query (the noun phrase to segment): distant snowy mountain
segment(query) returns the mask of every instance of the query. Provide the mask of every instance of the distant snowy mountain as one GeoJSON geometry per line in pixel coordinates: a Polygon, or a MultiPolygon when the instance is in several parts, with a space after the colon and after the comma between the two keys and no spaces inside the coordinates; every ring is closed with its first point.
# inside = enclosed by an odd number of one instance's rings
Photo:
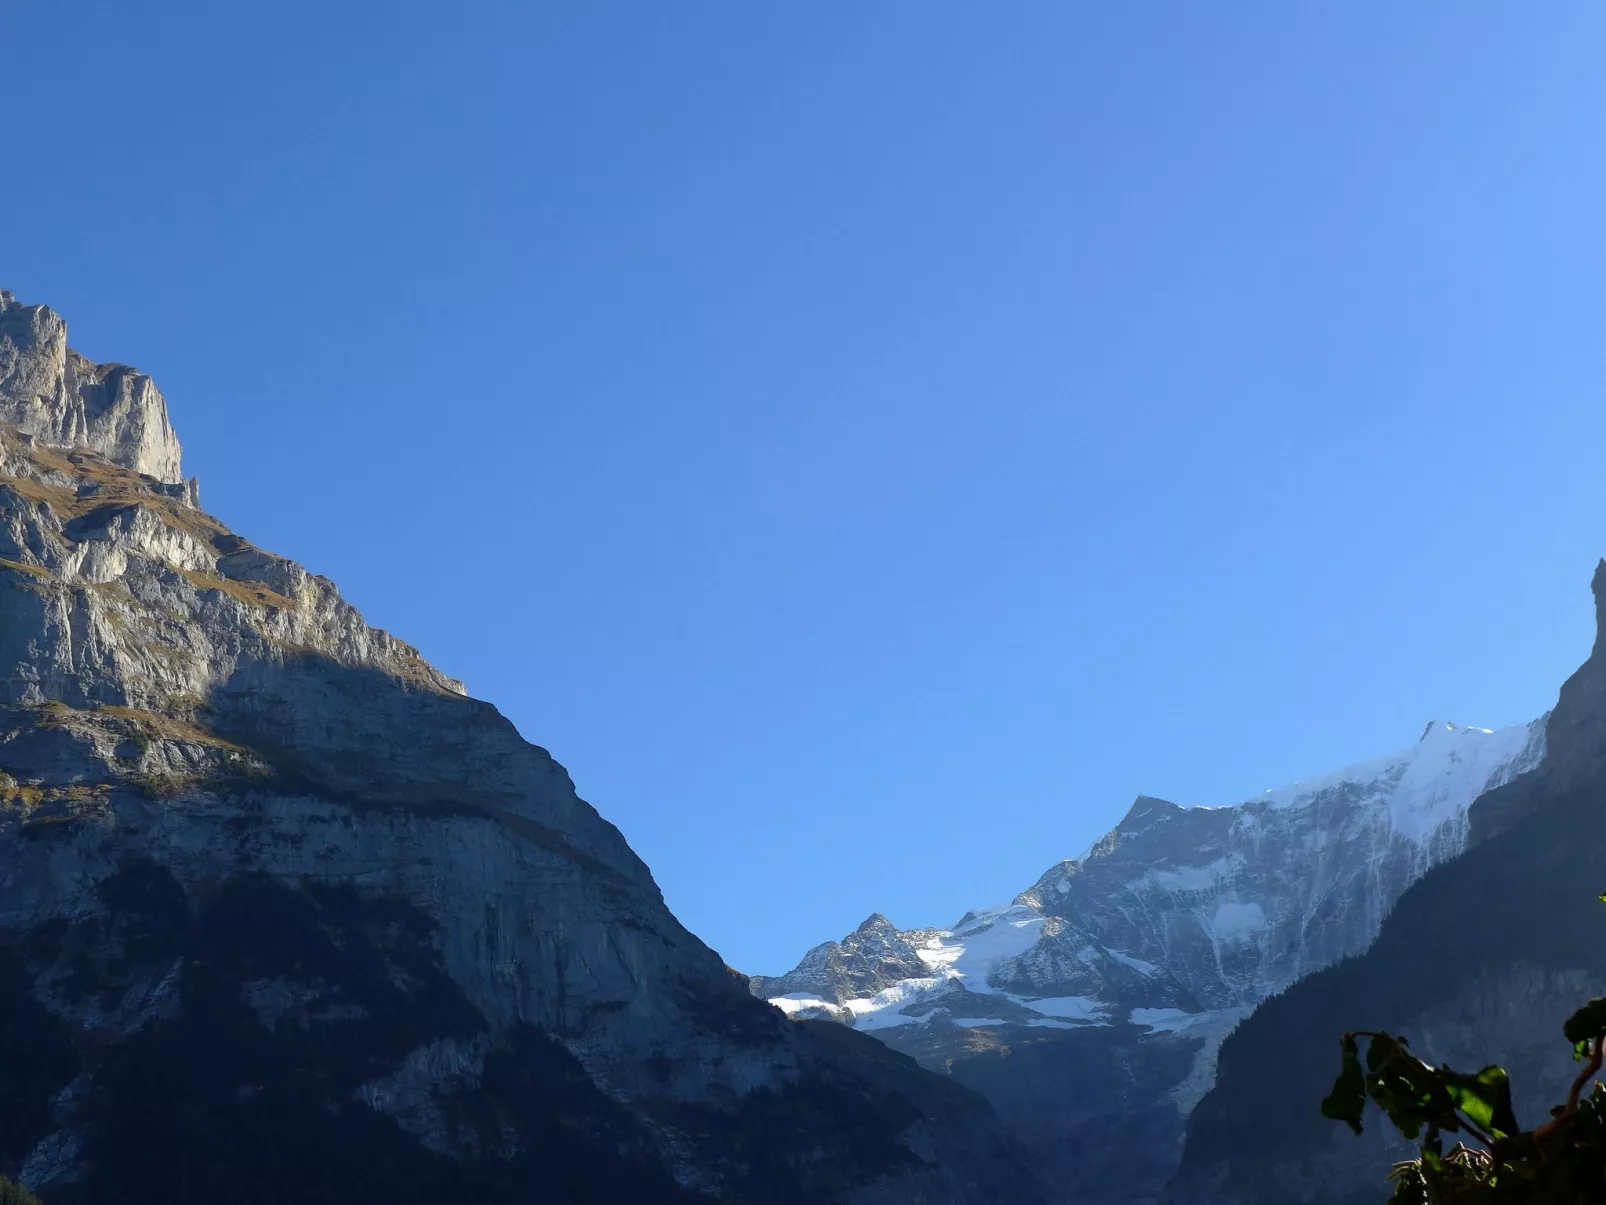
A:
{"type": "Polygon", "coordinates": [[[1140,796],[1122,821],[1081,858],[1060,862],[1007,905],[971,911],[948,929],[899,930],[878,913],[841,941],[818,945],[786,976],[752,978],[751,990],[794,1017],[828,1018],[864,1030],[985,1092],[1027,1145],[1037,1149],[1066,1199],[1149,1201],[1158,1192],[1180,1149],[1181,1119],[1210,1087],[1221,1040],[1257,1003],[1309,973],[1367,949],[1396,898],[1433,864],[1460,852],[1467,839],[1467,809],[1478,796],[1535,766],[1544,752],[1544,719],[1498,731],[1433,722],[1413,748],[1307,780],[1231,807],[1191,808],[1140,796]]]}
{"type": "MultiPolygon", "coordinates": [[[[1165,1205],[1341,1205],[1384,1198],[1384,1169],[1417,1150],[1385,1124],[1369,1125],[1360,1139],[1317,1114],[1313,1104],[1335,1074],[1335,1036],[1357,1025],[1408,1036],[1414,1052],[1430,1064],[1503,1066],[1509,1072],[1516,1116],[1534,1125],[1570,1090],[1578,1069],[1559,1040],[1564,1021],[1583,999],[1606,996],[1606,946],[1597,894],[1606,875],[1606,848],[1597,837],[1606,791],[1606,561],[1599,563],[1592,579],[1597,625],[1590,657],[1562,685],[1546,726],[1544,759],[1530,771],[1480,797],[1470,809],[1462,854],[1432,867],[1395,903],[1366,952],[1313,973],[1257,1007],[1221,1048],[1218,1082],[1189,1114],[1185,1152],[1161,1199],[1165,1205]]],[[[1606,1195],[1581,1189],[1570,1201],[1599,1203],[1606,1195]]]]}

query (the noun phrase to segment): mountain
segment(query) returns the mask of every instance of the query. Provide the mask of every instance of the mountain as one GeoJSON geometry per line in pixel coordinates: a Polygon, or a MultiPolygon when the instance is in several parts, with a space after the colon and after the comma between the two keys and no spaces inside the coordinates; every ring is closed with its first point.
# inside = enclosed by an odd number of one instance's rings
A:
{"type": "Polygon", "coordinates": [[[1527,1128],[1545,1120],[1547,1108],[1563,1099],[1578,1069],[1561,1034],[1562,1021],[1584,1000],[1606,994],[1606,912],[1596,898],[1606,885],[1606,849],[1593,835],[1606,795],[1606,564],[1594,576],[1598,636],[1589,658],[1563,687],[1547,726],[1545,757],[1533,771],[1479,798],[1471,809],[1468,848],[1460,857],[1435,867],[1405,893],[1366,952],[1304,979],[1264,1005],[1222,1046],[1218,1082],[1191,1116],[1181,1169],[1164,1198],[1175,1205],[1269,1205],[1294,1200],[1319,1205],[1381,1200],[1389,1164],[1407,1152],[1381,1120],[1371,1120],[1360,1139],[1319,1115],[1318,1104],[1337,1072],[1339,1034],[1358,1028],[1404,1034],[1421,1058],[1462,1068],[1501,1063],[1511,1074],[1518,1117],[1527,1128]]]}
{"type": "Polygon", "coordinates": [[[404,642],[367,625],[329,581],[248,542],[199,509],[161,393],[134,369],[93,364],[69,349],[60,316],[0,292],[0,1169],[56,1205],[262,1201],[850,1202],[854,1205],[1031,1205],[1039,1191],[989,1109],[976,1094],[841,1026],[788,1024],[668,912],[651,875],[617,830],[578,797],[564,768],[404,642]]]}
{"type": "Polygon", "coordinates": [[[1216,1053],[1224,1037],[1256,1006],[1313,972],[1366,951],[1400,895],[1432,866],[1459,854],[1469,838],[1468,809],[1476,798],[1533,768],[1544,752],[1545,720],[1496,731],[1433,722],[1411,748],[1222,808],[1189,808],[1140,796],[1122,821],[1082,857],[1058,863],[1009,904],[970,912],[948,929],[899,930],[878,913],[841,941],[817,945],[790,973],[750,980],[752,991],[793,1017],[832,1020],[864,1031],[986,1095],[1041,1168],[1054,1201],[1152,1201],[1178,1165],[1185,1117],[1214,1081],[1216,1053]]]}

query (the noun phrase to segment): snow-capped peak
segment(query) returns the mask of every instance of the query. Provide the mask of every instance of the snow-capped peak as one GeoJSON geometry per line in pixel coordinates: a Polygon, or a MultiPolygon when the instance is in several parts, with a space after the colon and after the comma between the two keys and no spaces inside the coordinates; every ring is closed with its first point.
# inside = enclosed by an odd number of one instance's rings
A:
{"type": "Polygon", "coordinates": [[[1078,859],[1059,862],[1007,905],[968,911],[952,928],[899,931],[877,912],[841,942],[818,946],[787,976],[753,979],[753,989],[790,1013],[809,1012],[877,1031],[944,1020],[954,1025],[1110,1026],[1141,1015],[1152,1032],[1176,1033],[1180,1025],[1155,1026],[1157,1016],[1194,1015],[1212,1033],[1294,979],[1369,945],[1393,900],[1433,862],[1458,852],[1466,840],[1466,811],[1477,796],[1536,764],[1543,751],[1544,719],[1497,731],[1434,721],[1412,748],[1344,767],[1227,807],[1187,807],[1140,795],[1120,823],[1078,859]]]}
{"type": "Polygon", "coordinates": [[[1306,806],[1336,792],[1362,792],[1374,800],[1386,800],[1393,830],[1419,844],[1426,843],[1443,824],[1464,817],[1474,798],[1536,763],[1542,747],[1543,718],[1532,725],[1514,725],[1499,731],[1439,721],[1429,722],[1415,746],[1383,757],[1369,760],[1267,792],[1257,801],[1275,809],[1306,806]]]}

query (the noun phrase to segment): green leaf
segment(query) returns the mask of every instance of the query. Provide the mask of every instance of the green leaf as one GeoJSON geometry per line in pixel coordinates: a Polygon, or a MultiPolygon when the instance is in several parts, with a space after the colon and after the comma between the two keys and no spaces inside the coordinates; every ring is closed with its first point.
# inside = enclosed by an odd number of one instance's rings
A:
{"type": "Polygon", "coordinates": [[[1512,1106],[1509,1080],[1503,1068],[1491,1064],[1474,1075],[1467,1075],[1442,1068],[1439,1075],[1455,1107],[1478,1128],[1494,1138],[1501,1138],[1516,1133],[1519,1128],[1512,1106]]]}
{"type": "Polygon", "coordinates": [[[1404,1040],[1378,1034],[1371,1038],[1367,1054],[1368,1076],[1366,1082],[1367,1093],[1385,1112],[1404,1137],[1414,1141],[1426,1126],[1454,1133],[1463,1127],[1440,1072],[1411,1054],[1404,1040]]]}
{"type": "Polygon", "coordinates": [[[1390,1062],[1399,1058],[1404,1052],[1404,1047],[1401,1041],[1386,1034],[1379,1033],[1371,1036],[1368,1047],[1366,1063],[1368,1071],[1377,1073],[1390,1062]]]}
{"type": "Polygon", "coordinates": [[[1606,1036],[1606,998],[1595,998],[1574,1013],[1564,1024],[1564,1035],[1574,1048],[1575,1058],[1582,1058],[1595,1038],[1606,1036]]]}
{"type": "Polygon", "coordinates": [[[1342,1067],[1331,1092],[1321,1103],[1322,1116],[1345,1122],[1357,1136],[1362,1132],[1362,1119],[1366,1097],[1365,1079],[1359,1059],[1357,1042],[1353,1035],[1346,1035],[1341,1039],[1342,1067]]]}

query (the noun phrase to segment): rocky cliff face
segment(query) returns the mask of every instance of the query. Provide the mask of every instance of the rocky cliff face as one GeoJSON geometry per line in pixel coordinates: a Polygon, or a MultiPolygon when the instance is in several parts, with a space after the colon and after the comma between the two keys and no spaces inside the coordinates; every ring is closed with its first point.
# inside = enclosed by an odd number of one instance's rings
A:
{"type": "Polygon", "coordinates": [[[846,939],[817,946],[786,976],[753,978],[752,990],[793,1016],[831,1019],[866,1031],[986,1094],[1043,1170],[1054,1200],[1152,1201],[1176,1167],[1185,1117],[1214,1081],[1216,1052],[1226,1034],[1257,1005],[1315,971],[1367,950],[1396,900],[1431,866],[1459,853],[1469,839],[1469,807],[1483,792],[1513,781],[1537,763],[1544,749],[1544,720],[1498,732],[1431,723],[1415,746],[1229,807],[1188,809],[1141,796],[1120,824],[1083,856],[1054,866],[1009,905],[968,913],[950,929],[899,931],[877,914],[846,939]]]}
{"type": "MultiPolygon", "coordinates": [[[[1606,880],[1606,854],[1591,834],[1606,796],[1606,646],[1598,634],[1594,652],[1563,687],[1547,728],[1547,752],[1537,769],[1481,797],[1470,811],[1470,846],[1462,856],[1436,867],[1404,894],[1367,952],[1305,979],[1265,1004],[1222,1046],[1218,1082],[1190,1119],[1185,1156],[1166,1201],[1250,1205],[1298,1201],[1321,1205],[1380,1200],[1389,1163],[1405,1153],[1380,1120],[1359,1140],[1319,1115],[1317,1105],[1335,1075],[1337,1035],[1357,1027],[1405,1034],[1423,1059],[1460,1066],[1506,1065],[1512,1076],[1519,1118],[1532,1127],[1562,1097],[1577,1069],[1561,1036],[1561,1022],[1583,1000],[1606,993],[1606,916],[1596,898],[1606,880]]],[[[1599,619],[1606,611],[1605,561],[1593,580],[1599,619]]]]}
{"type": "Polygon", "coordinates": [[[67,346],[66,325],[61,316],[44,306],[19,304],[11,293],[0,290],[0,399],[4,399],[6,423],[55,447],[87,449],[113,464],[170,484],[180,484],[180,445],[170,423],[164,400],[149,377],[121,364],[93,364],[67,346]]]}
{"type": "Polygon", "coordinates": [[[400,640],[368,626],[329,581],[252,545],[197,509],[160,393],[133,369],[92,365],[67,349],[59,315],[0,294],[0,1069],[0,1168],[61,1203],[295,1199],[1028,1203],[1039,1197],[981,1100],[839,1026],[789,1025],[677,922],[625,839],[579,798],[561,766],[400,640]]]}

